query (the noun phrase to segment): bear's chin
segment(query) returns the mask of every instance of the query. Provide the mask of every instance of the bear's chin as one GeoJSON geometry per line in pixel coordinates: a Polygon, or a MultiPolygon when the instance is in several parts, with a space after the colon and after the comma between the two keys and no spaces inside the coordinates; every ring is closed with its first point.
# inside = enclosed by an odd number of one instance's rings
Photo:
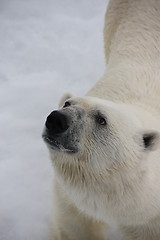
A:
{"type": "Polygon", "coordinates": [[[79,152],[78,151],[78,149],[74,146],[70,146],[69,148],[64,146],[59,142],[58,142],[55,140],[51,138],[46,135],[43,135],[42,137],[46,144],[50,151],[51,150],[52,150],[60,152],[71,153],[71,154],[79,152]]]}

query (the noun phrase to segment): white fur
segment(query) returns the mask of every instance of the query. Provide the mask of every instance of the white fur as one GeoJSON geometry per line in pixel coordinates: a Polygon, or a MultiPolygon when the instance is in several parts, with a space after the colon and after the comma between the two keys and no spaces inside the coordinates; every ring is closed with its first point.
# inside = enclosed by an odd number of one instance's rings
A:
{"type": "MultiPolygon", "coordinates": [[[[68,97],[76,102],[76,109],[83,109],[85,113],[85,124],[79,152],[73,155],[63,152],[50,151],[55,172],[54,189],[53,230],[53,240],[74,240],[87,239],[93,240],[116,239],[109,232],[109,226],[114,226],[122,235],[122,240],[160,240],[160,147],[159,143],[160,121],[160,19],[160,2],[155,0],[133,0],[129,1],[119,0],[110,0],[105,20],[104,36],[106,60],[108,65],[107,70],[101,80],[88,92],[86,97],[79,98],[68,95],[61,99],[60,107],[68,97]],[[107,117],[107,129],[97,131],[90,113],[98,109],[107,117]],[[148,133],[153,134],[153,141],[150,147],[145,149],[143,145],[143,136],[148,133]]],[[[121,238],[119,234],[118,240],[121,238]]]]}

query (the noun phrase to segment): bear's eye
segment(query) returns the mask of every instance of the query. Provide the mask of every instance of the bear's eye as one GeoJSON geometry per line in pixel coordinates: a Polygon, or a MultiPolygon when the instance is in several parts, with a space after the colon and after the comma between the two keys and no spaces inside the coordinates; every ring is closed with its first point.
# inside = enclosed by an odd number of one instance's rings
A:
{"type": "Polygon", "coordinates": [[[106,121],[103,117],[99,116],[96,117],[96,122],[100,125],[105,126],[106,125],[106,121]]]}
{"type": "Polygon", "coordinates": [[[64,108],[69,107],[71,105],[70,102],[67,101],[67,103],[66,101],[63,107],[64,108]]]}

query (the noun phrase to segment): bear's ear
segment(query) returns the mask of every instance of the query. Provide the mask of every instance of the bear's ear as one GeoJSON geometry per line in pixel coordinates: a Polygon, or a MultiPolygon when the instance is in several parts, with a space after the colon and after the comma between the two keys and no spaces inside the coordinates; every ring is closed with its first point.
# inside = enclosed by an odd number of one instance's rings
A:
{"type": "Polygon", "coordinates": [[[149,131],[144,133],[143,134],[143,143],[145,150],[149,150],[153,151],[156,150],[159,146],[160,148],[160,133],[155,131],[149,131]]]}
{"type": "Polygon", "coordinates": [[[59,108],[61,108],[68,99],[71,99],[69,98],[76,96],[71,93],[65,93],[61,98],[59,102],[59,108]]]}

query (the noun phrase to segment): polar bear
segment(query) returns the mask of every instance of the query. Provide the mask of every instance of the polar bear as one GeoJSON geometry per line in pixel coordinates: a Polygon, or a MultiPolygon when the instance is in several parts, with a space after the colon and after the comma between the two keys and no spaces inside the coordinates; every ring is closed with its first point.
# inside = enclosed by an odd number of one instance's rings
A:
{"type": "Polygon", "coordinates": [[[46,120],[43,137],[48,147],[54,168],[53,219],[52,240],[121,240],[160,240],[160,234],[160,116],[160,1],[155,0],[110,0],[106,14],[104,30],[104,39],[107,68],[103,76],[84,97],[78,97],[71,94],[64,95],[60,101],[59,109],[50,113],[46,120]],[[110,229],[114,226],[118,232],[117,238],[110,234],[110,229]]]}

